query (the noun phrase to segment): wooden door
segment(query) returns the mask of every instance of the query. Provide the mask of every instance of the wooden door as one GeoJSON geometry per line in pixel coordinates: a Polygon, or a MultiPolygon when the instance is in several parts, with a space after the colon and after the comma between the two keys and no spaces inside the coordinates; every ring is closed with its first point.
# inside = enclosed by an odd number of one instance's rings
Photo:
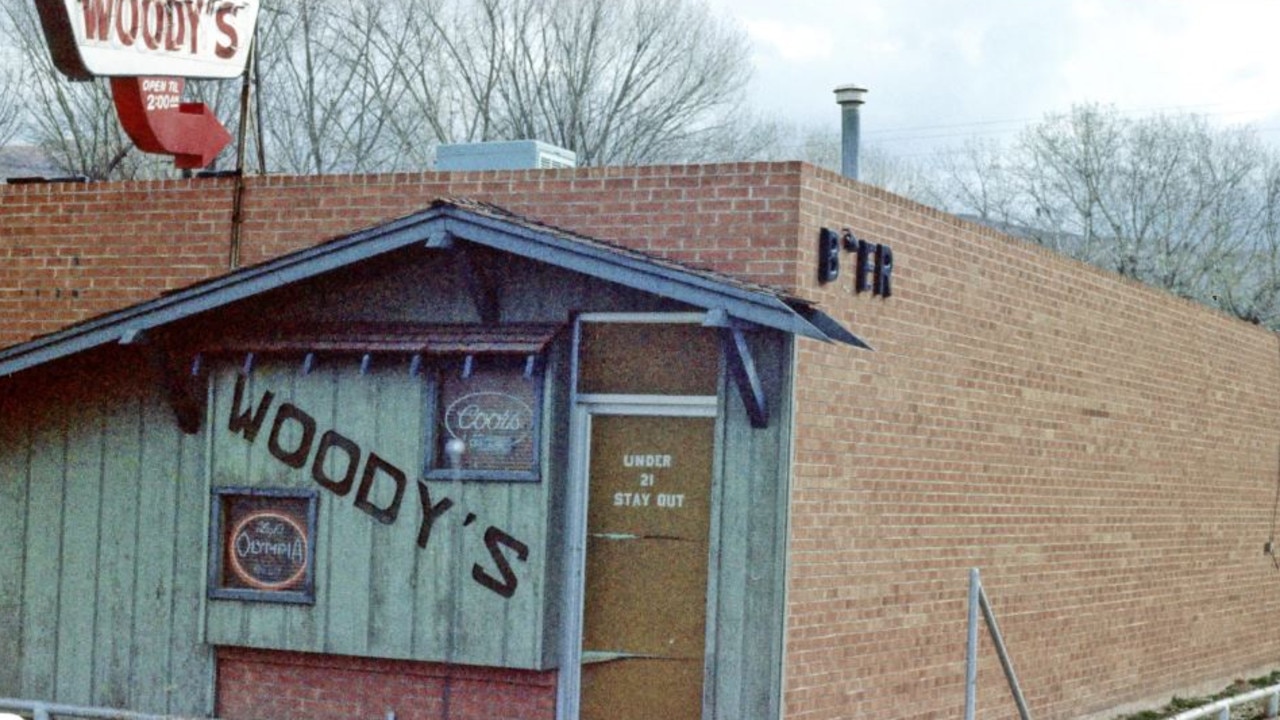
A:
{"type": "Polygon", "coordinates": [[[706,601],[714,418],[611,415],[594,415],[591,434],[580,716],[583,720],[695,720],[701,717],[704,668],[706,601]]]}

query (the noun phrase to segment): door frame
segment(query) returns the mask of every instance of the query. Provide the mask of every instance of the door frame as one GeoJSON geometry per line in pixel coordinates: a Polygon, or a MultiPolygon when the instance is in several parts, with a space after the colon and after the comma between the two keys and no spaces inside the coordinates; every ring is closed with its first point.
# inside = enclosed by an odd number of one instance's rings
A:
{"type": "MultiPolygon", "coordinates": [[[[637,322],[674,324],[691,323],[702,324],[706,316],[702,313],[600,313],[579,315],[574,327],[567,489],[565,499],[565,555],[559,648],[556,720],[579,720],[581,681],[582,644],[585,596],[587,525],[592,418],[601,415],[716,418],[710,493],[710,519],[708,533],[708,550],[711,560],[716,556],[719,534],[720,475],[719,438],[722,433],[719,395],[694,396],[597,394],[578,394],[577,387],[580,330],[582,322],[637,322]]],[[[711,669],[714,632],[714,564],[709,563],[705,614],[703,715],[707,708],[707,688],[714,681],[711,669]]],[[[716,388],[723,386],[723,361],[720,370],[716,388]]]]}

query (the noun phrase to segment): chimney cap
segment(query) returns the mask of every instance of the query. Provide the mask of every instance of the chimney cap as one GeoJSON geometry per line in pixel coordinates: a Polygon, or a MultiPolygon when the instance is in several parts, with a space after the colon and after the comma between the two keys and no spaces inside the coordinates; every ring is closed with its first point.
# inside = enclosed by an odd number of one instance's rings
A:
{"type": "Polygon", "coordinates": [[[848,84],[837,87],[834,91],[836,95],[837,103],[841,105],[852,104],[860,105],[865,102],[864,97],[868,90],[855,84],[848,84]]]}

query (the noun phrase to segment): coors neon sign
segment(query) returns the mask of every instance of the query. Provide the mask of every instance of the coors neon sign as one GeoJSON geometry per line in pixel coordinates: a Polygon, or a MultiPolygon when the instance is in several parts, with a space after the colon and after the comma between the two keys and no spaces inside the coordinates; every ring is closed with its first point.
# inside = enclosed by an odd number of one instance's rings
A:
{"type": "Polygon", "coordinates": [[[164,75],[188,78],[230,78],[240,75],[245,67],[259,9],[259,0],[35,0],[56,67],[67,76],[82,81],[96,76],[125,77],[164,75]]]}

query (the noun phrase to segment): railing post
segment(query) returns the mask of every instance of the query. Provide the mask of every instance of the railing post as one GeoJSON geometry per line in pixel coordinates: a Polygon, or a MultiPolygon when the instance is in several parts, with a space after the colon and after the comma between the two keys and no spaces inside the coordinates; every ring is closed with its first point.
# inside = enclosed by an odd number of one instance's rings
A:
{"type": "MultiPolygon", "coordinates": [[[[1027,706],[1018,680],[993,611],[990,606],[984,590],[979,585],[978,601],[988,628],[989,633],[995,647],[1008,684],[1019,713],[1021,720],[1031,720],[1031,715],[1027,706]]],[[[1229,717],[1222,720],[1230,720],[1229,717]]]]}
{"type": "Polygon", "coordinates": [[[1271,694],[1268,700],[1268,718],[1276,718],[1280,713],[1280,690],[1271,694]]]}
{"type": "Polygon", "coordinates": [[[50,715],[46,706],[42,704],[38,704],[34,706],[33,720],[50,720],[50,715]]]}
{"type": "Polygon", "coordinates": [[[966,656],[965,720],[974,720],[976,712],[977,663],[978,641],[978,624],[979,600],[981,589],[979,568],[971,568],[970,575],[966,656]]]}

